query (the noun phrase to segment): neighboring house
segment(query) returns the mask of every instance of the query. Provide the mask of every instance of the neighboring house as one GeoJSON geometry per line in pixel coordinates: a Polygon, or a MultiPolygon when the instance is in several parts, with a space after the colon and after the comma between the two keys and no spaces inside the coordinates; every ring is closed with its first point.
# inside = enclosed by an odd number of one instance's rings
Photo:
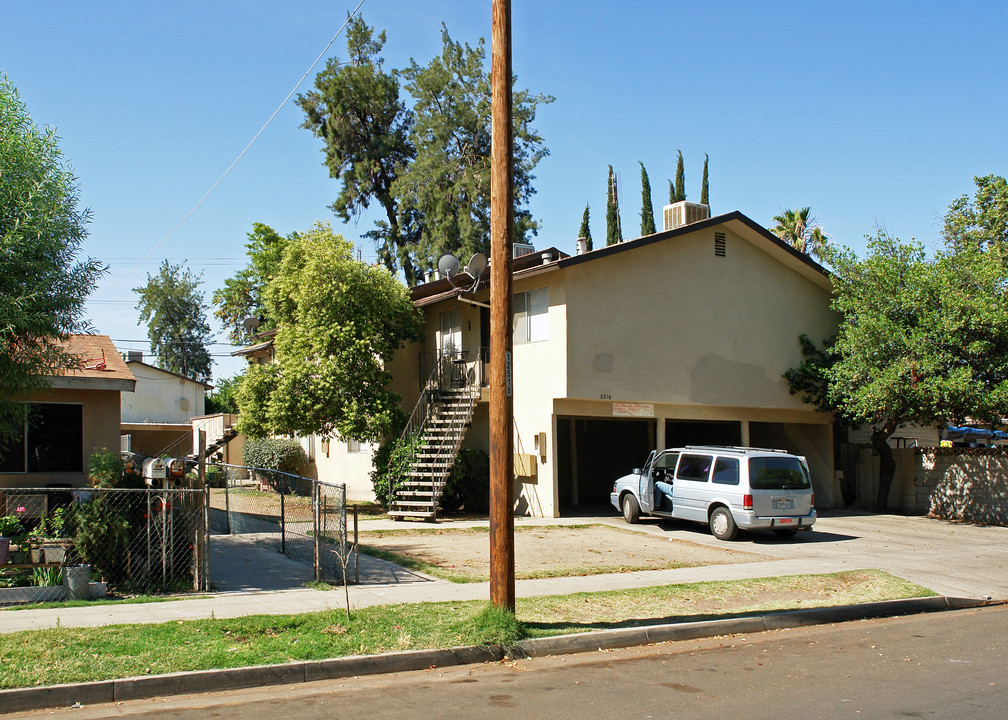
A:
{"type": "MultiPolygon", "coordinates": [[[[571,257],[552,249],[513,258],[513,400],[516,435],[516,513],[557,518],[568,507],[606,504],[615,479],[642,465],[651,449],[690,444],[724,444],[780,448],[808,457],[818,506],[831,507],[841,502],[835,481],[832,420],[790,393],[782,373],[801,364],[800,333],[820,340],[836,333],[839,317],[830,309],[831,283],[823,268],[738,211],[681,225],[683,218],[706,217],[707,206],[681,203],[665,208],[666,231],[571,257]]],[[[485,385],[489,338],[489,291],[484,280],[474,294],[459,294],[447,279],[414,286],[413,301],[425,312],[427,336],[423,347],[412,346],[397,357],[395,389],[402,394],[408,412],[421,394],[416,378],[424,378],[438,356],[442,359],[441,391],[473,383],[485,385]]],[[[484,387],[477,396],[461,444],[489,451],[489,391],[484,387]]]]}
{"type": "Polygon", "coordinates": [[[177,457],[193,453],[192,434],[192,419],[205,414],[205,392],[213,386],[145,363],[140,352],[130,351],[126,355],[126,364],[136,379],[135,390],[131,393],[123,393],[121,401],[121,419],[122,449],[148,456],[159,456],[165,453],[177,457]]]}
{"type": "Polygon", "coordinates": [[[33,419],[28,422],[20,441],[0,456],[0,487],[80,487],[86,484],[88,459],[95,449],[104,447],[115,452],[119,449],[120,426],[120,393],[132,392],[137,381],[107,335],[72,335],[66,343],[67,350],[80,358],[80,368],[49,379],[52,388],[21,399],[34,407],[33,419]]]}
{"type": "MultiPolygon", "coordinates": [[[[820,340],[836,333],[839,317],[830,309],[831,283],[823,268],[738,211],[708,219],[706,206],[682,202],[665,208],[665,231],[572,257],[553,249],[528,252],[513,259],[513,398],[515,433],[515,511],[520,514],[557,518],[568,509],[587,505],[606,506],[614,480],[642,464],[652,449],[689,444],[749,445],[784,449],[808,457],[818,507],[834,507],[842,502],[834,473],[833,420],[790,394],[782,373],[802,363],[798,336],[803,333],[820,340]]],[[[420,505],[438,494],[430,485],[450,462],[460,445],[489,451],[489,304],[488,270],[472,294],[456,290],[474,278],[439,279],[412,287],[413,302],[425,313],[426,339],[399,352],[389,368],[407,414],[417,406],[431,408],[426,433],[413,466],[412,496],[399,496],[393,515],[423,517],[420,505]]],[[[370,490],[370,465],[344,443],[330,442],[327,458],[315,457],[319,474],[347,483],[350,496],[370,490]]],[[[266,341],[237,354],[272,352],[266,341]]]]}

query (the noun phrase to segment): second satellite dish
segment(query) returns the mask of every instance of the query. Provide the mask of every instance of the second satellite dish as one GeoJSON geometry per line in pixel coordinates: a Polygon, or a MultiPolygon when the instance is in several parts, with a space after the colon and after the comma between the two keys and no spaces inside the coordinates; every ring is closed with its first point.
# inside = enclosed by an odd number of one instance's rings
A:
{"type": "Polygon", "coordinates": [[[467,273],[474,278],[479,278],[482,273],[487,267],[487,258],[484,253],[478,252],[472,256],[466,268],[467,273]]]}

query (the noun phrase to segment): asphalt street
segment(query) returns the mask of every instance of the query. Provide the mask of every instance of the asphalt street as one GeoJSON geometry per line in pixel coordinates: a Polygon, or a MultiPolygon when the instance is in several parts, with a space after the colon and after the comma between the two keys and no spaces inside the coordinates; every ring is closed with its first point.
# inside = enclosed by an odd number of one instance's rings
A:
{"type": "Polygon", "coordinates": [[[324,718],[496,718],[504,716],[541,718],[607,717],[628,719],[736,717],[756,720],[795,716],[806,718],[935,718],[966,717],[976,720],[1003,720],[1008,702],[1008,606],[995,607],[683,641],[619,650],[476,665],[191,696],[172,697],[10,715],[23,718],[68,717],[79,719],[126,717],[181,718],[204,717],[269,717],[273,720],[324,718]]]}

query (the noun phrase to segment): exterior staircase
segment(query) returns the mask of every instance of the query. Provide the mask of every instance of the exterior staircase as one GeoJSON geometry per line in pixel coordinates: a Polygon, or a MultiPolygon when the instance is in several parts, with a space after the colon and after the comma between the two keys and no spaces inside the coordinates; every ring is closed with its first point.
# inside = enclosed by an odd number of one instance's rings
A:
{"type": "Polygon", "coordinates": [[[202,429],[206,432],[206,445],[204,458],[210,457],[238,435],[236,427],[238,415],[219,412],[216,414],[193,419],[193,444],[194,452],[187,458],[198,462],[198,431],[202,429]]]}
{"type": "Polygon", "coordinates": [[[464,436],[470,425],[479,388],[471,385],[460,388],[425,391],[406,430],[399,441],[402,451],[408,454],[408,459],[404,464],[407,469],[390,495],[389,516],[393,519],[417,519],[431,521],[436,519],[437,506],[464,436]]]}

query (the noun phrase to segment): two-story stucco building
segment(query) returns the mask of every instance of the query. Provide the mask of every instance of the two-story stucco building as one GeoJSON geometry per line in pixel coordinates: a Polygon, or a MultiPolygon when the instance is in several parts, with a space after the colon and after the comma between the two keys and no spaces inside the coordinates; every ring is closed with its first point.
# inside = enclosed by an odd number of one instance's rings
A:
{"type": "MultiPolygon", "coordinates": [[[[516,513],[555,517],[578,505],[607,503],[614,479],[641,465],[651,449],[687,444],[728,444],[782,448],[807,456],[813,475],[818,506],[835,505],[832,417],[818,412],[790,393],[782,374],[801,363],[799,334],[821,339],[836,333],[837,317],[830,309],[831,283],[821,267],[737,211],[570,257],[554,249],[517,256],[512,262],[514,303],[513,392],[516,437],[516,513]]],[[[455,289],[466,280],[443,278],[414,287],[411,295],[426,317],[427,340],[401,352],[392,369],[407,412],[413,407],[434,357],[450,358],[452,372],[478,384],[485,375],[489,340],[489,290],[484,280],[472,294],[455,289]]],[[[485,388],[479,395],[461,445],[488,449],[489,392],[485,388]]]]}

